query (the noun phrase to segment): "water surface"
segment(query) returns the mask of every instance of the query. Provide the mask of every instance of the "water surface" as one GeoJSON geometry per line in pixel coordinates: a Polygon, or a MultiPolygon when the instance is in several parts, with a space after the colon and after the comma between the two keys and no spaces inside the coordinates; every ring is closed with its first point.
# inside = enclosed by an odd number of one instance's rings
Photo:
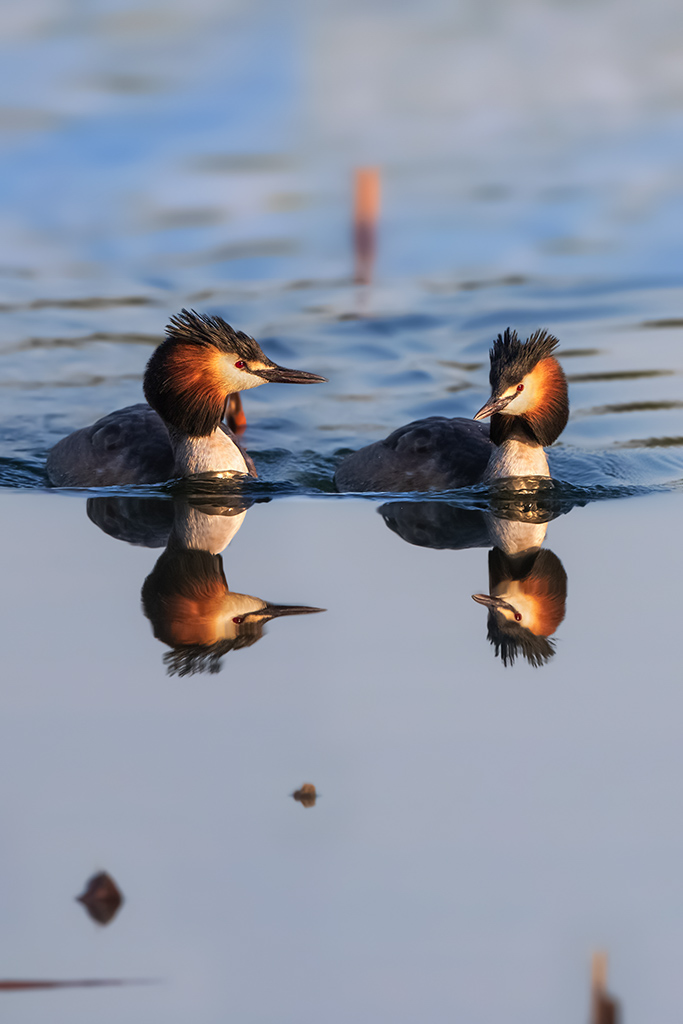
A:
{"type": "Polygon", "coordinates": [[[683,289],[681,285],[681,9],[673,3],[507,4],[405,7],[388,12],[379,1],[283,10],[276,3],[96,4],[87,11],[56,0],[26,4],[3,17],[0,128],[0,479],[3,651],[0,806],[3,814],[2,980],[116,982],[111,988],[0,991],[13,1021],[320,1021],[574,1021],[587,1014],[587,966],[594,947],[610,950],[612,983],[631,1020],[680,1020],[681,862],[678,610],[683,454],[683,289]],[[452,495],[355,498],[333,493],[332,472],[340,456],[418,416],[474,414],[488,396],[488,347],[507,325],[525,335],[542,326],[559,336],[573,411],[549,459],[558,488],[507,510],[498,534],[524,524],[544,537],[546,652],[534,668],[521,648],[509,663],[473,594],[491,595],[489,495],[478,488],[452,495]],[[169,318],[183,306],[217,314],[258,338],[273,360],[329,376],[324,388],[264,387],[246,395],[247,443],[261,475],[243,494],[206,495],[186,511],[177,488],[109,493],[51,492],[43,475],[46,450],[67,432],[140,398],[143,369],[169,318]],[[370,163],[382,167],[383,203],[374,284],[356,287],[350,250],[351,170],[370,163]],[[98,925],[74,899],[98,871],[109,871],[125,898],[109,925],[98,925]],[[184,521],[212,513],[204,548],[188,545],[184,521]],[[319,790],[313,808],[290,798],[307,781],[319,790]]]}

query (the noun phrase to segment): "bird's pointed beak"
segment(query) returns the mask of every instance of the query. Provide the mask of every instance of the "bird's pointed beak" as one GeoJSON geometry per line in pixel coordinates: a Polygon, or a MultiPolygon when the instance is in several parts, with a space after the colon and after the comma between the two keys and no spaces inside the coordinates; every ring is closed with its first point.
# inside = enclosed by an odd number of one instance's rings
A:
{"type": "Polygon", "coordinates": [[[299,384],[323,383],[327,382],[327,378],[308,372],[284,368],[276,365],[250,370],[250,372],[268,382],[299,384]]]}
{"type": "Polygon", "coordinates": [[[487,402],[473,417],[474,420],[482,420],[494,414],[503,411],[516,395],[512,395],[500,398],[491,397],[487,402]]]}

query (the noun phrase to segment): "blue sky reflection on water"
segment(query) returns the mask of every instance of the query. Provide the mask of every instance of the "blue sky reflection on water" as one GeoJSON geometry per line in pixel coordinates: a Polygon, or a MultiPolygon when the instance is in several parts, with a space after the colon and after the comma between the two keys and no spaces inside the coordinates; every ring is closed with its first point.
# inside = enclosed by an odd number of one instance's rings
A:
{"type": "Polygon", "coordinates": [[[632,1021],[679,1022],[681,719],[677,592],[683,451],[680,246],[683,156],[683,9],[674,2],[523,3],[301,4],[196,2],[80,5],[64,0],[33,0],[3,12],[0,28],[0,349],[3,676],[0,733],[3,978],[158,978],[159,985],[125,990],[3,994],[15,1022],[156,1020],[325,1021],[574,1021],[586,1016],[588,955],[598,944],[610,949],[612,983],[632,1021]],[[486,397],[488,344],[509,323],[524,333],[545,325],[561,338],[574,413],[551,465],[573,487],[668,491],[578,507],[550,524],[547,541],[569,575],[567,609],[549,665],[503,668],[486,639],[486,613],[470,596],[487,588],[486,550],[438,551],[410,546],[386,528],[374,502],[300,496],[253,505],[222,560],[230,588],[265,600],[324,607],[322,614],[276,619],[253,646],[226,654],[219,676],[170,677],[139,601],[142,585],[161,553],[105,537],[87,517],[85,496],[43,493],[43,454],[62,434],[139,397],[143,367],[169,316],[184,304],[217,313],[261,339],[272,358],[330,376],[325,389],[264,388],[247,396],[248,442],[266,480],[311,492],[328,491],[335,452],[376,439],[414,416],[471,415],[486,397]],[[350,282],[349,222],[351,169],[367,162],[382,166],[383,204],[376,285],[362,293],[350,282]],[[72,899],[99,868],[112,872],[127,900],[113,924],[99,930],[72,899]],[[322,798],[308,811],[288,797],[304,780],[316,783],[322,798]]]}
{"type": "Polygon", "coordinates": [[[452,11],[439,3],[388,11],[379,3],[282,10],[275,4],[146,6],[136,11],[102,4],[79,14],[69,2],[27,7],[35,16],[7,26],[2,66],[7,110],[2,180],[4,234],[14,251],[13,261],[62,276],[73,261],[99,266],[108,277],[163,279],[170,288],[189,283],[189,271],[162,265],[176,247],[196,257],[218,245],[264,237],[295,238],[295,256],[204,265],[199,278],[262,278],[339,272],[346,261],[348,174],[354,164],[379,161],[385,169],[385,212],[381,270],[389,276],[437,273],[455,266],[469,272],[670,273],[678,252],[683,81],[675,43],[682,27],[679,6],[662,0],[653,7],[605,2],[586,8],[551,3],[490,5],[485,23],[472,2],[452,11]],[[160,212],[205,208],[224,213],[226,224],[187,231],[150,231],[150,217],[160,212]],[[289,167],[252,173],[198,171],[203,158],[219,155],[285,157],[289,167]],[[272,208],[277,194],[299,204],[296,214],[272,208]]]}

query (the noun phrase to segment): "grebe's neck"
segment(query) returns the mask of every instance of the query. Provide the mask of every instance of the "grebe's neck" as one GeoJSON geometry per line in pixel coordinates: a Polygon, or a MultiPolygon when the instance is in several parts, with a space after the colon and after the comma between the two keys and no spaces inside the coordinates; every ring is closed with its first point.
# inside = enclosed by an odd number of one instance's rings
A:
{"type": "Polygon", "coordinates": [[[221,424],[211,433],[205,436],[190,436],[167,424],[175,461],[175,475],[179,477],[188,477],[200,474],[227,474],[232,473],[248,475],[249,469],[242,452],[233,439],[231,433],[221,424]]]}
{"type": "Polygon", "coordinates": [[[491,417],[491,438],[495,445],[484,474],[483,481],[488,482],[508,477],[551,477],[544,449],[528,428],[522,417],[502,416],[498,414],[491,417]]]}
{"type": "Polygon", "coordinates": [[[547,460],[544,450],[541,446],[509,437],[501,446],[495,447],[491,455],[482,482],[489,483],[499,479],[511,477],[540,477],[549,478],[550,474],[547,460]]]}

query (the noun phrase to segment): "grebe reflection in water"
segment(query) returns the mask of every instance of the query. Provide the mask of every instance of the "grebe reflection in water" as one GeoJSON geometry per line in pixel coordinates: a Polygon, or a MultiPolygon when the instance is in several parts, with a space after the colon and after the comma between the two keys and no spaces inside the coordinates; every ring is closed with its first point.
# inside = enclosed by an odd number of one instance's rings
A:
{"type": "Polygon", "coordinates": [[[226,579],[221,553],[235,537],[245,518],[249,505],[244,499],[231,497],[231,505],[212,504],[209,499],[136,499],[109,496],[88,499],[88,515],[102,529],[120,539],[145,537],[156,547],[165,536],[166,547],[143,585],[141,594],[143,611],[151,623],[155,637],[172,649],[163,658],[169,674],[182,676],[205,672],[217,673],[221,666],[221,660],[228,652],[251,646],[263,637],[265,625],[273,619],[323,611],[319,607],[274,604],[260,598],[230,590],[226,579]],[[146,516],[150,528],[145,533],[142,522],[146,516]]]}
{"type": "Polygon", "coordinates": [[[489,578],[489,594],[472,595],[474,600],[488,608],[488,639],[505,666],[512,665],[519,654],[535,667],[546,664],[556,651],[551,638],[564,618],[567,592],[567,576],[560,560],[552,551],[542,548],[549,521],[568,509],[552,505],[552,495],[541,495],[536,498],[529,495],[490,502],[488,509],[468,509],[442,501],[397,501],[384,504],[378,509],[387,526],[404,540],[417,546],[456,550],[477,547],[492,547],[488,555],[489,578]]]}

